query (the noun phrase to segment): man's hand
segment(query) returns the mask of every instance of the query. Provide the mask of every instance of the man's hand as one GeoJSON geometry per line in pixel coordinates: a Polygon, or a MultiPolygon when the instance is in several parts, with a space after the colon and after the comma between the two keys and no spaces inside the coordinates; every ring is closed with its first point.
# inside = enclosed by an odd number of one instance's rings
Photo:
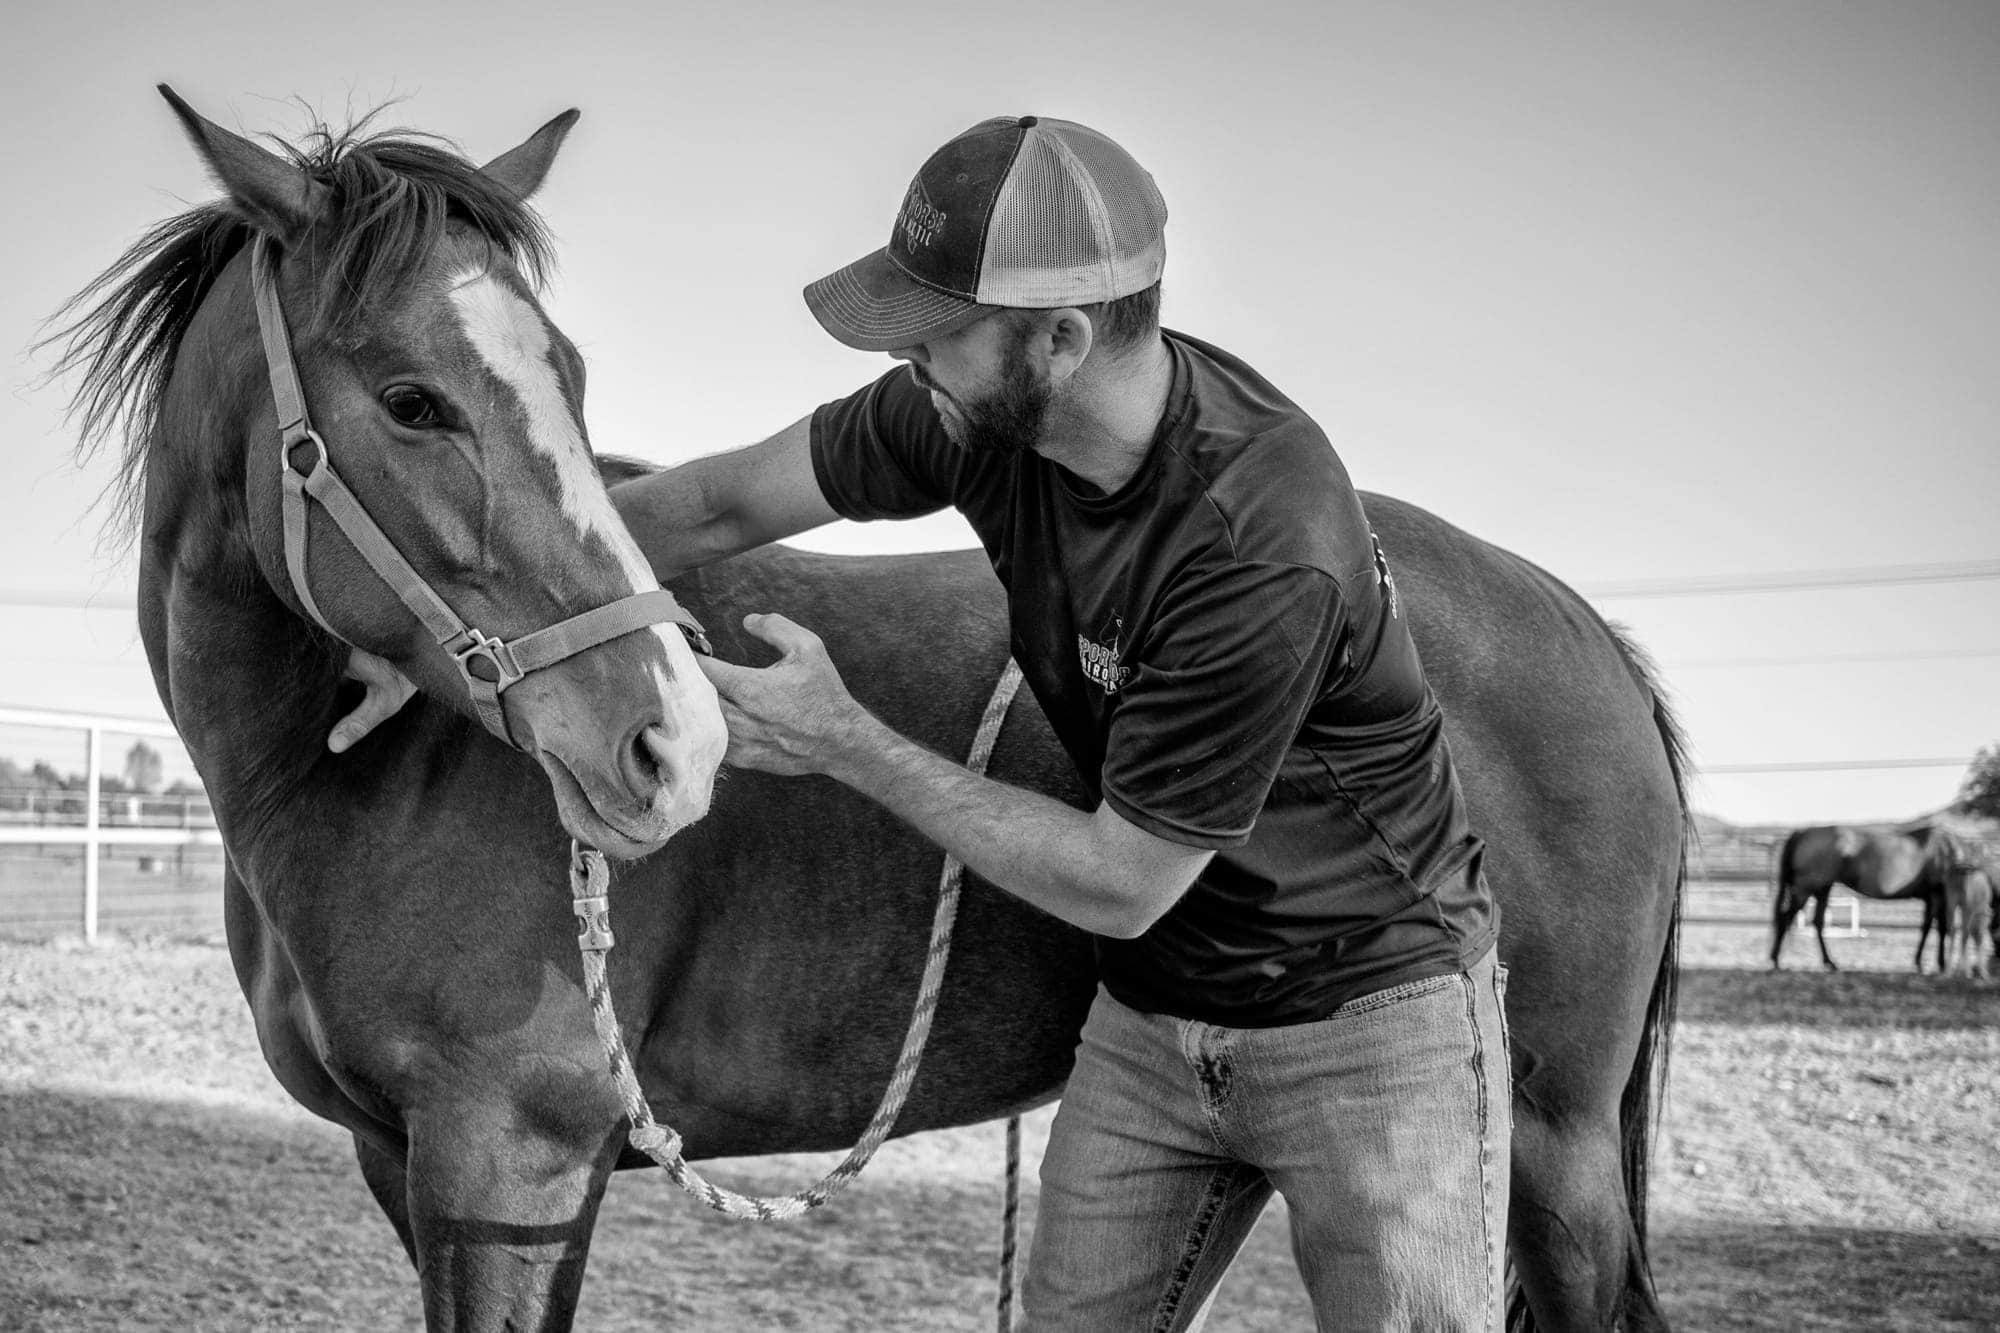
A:
{"type": "Polygon", "coordinates": [[[828,772],[843,746],[851,743],[873,719],[848,693],[819,636],[778,614],[751,614],[742,621],[747,631],[780,651],[782,657],[767,668],[750,668],[705,657],[697,659],[719,694],[729,735],[727,763],[785,776],[828,772]]]}
{"type": "Polygon", "coordinates": [[[332,753],[341,754],[402,708],[416,692],[415,686],[385,659],[356,648],[352,649],[345,673],[347,677],[361,681],[366,687],[365,697],[355,709],[337,722],[328,738],[328,748],[332,753]]]}

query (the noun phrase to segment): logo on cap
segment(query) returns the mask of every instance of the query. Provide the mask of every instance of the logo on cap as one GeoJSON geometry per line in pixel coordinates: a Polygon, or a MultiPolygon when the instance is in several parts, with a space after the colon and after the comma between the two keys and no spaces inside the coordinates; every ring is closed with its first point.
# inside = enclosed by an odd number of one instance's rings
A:
{"type": "Polygon", "coordinates": [[[921,175],[912,182],[903,205],[899,225],[902,230],[907,244],[912,248],[927,248],[936,240],[948,217],[933,205],[924,189],[921,175]]]}

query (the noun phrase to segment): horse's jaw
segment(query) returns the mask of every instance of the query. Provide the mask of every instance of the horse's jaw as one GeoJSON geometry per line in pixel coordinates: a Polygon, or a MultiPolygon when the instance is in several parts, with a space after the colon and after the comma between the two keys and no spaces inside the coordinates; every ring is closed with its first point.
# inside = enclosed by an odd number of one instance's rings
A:
{"type": "Polygon", "coordinates": [[[571,837],[616,859],[635,859],[657,850],[675,834],[706,814],[712,789],[706,782],[697,791],[661,785],[650,801],[640,802],[605,790],[605,785],[580,776],[559,754],[539,749],[534,756],[548,778],[562,825],[571,837]]]}

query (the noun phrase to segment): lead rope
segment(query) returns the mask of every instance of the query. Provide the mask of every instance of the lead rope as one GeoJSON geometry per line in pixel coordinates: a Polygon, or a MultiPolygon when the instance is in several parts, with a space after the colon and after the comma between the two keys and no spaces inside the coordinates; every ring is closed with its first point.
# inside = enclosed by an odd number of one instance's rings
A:
{"type": "MultiPolygon", "coordinates": [[[[584,978],[594,1026],[630,1121],[629,1142],[659,1165],[679,1187],[724,1215],[768,1221],[794,1218],[823,1203],[864,1169],[895,1123],[915,1077],[936,1009],[956,915],[963,872],[962,862],[946,854],[923,974],[904,1043],[886,1091],[857,1146],[816,1184],[787,1196],[744,1196],[707,1181],[684,1159],[680,1134],[656,1122],[638,1083],[621,1035],[606,974],[606,954],[615,944],[609,920],[608,869],[601,853],[572,841],[570,876],[584,978]]],[[[1001,1330],[1011,1328],[1018,1201],[1019,1117],[1008,1122],[1006,1198],[998,1307],[1001,1330]]],[[[983,713],[967,762],[969,771],[983,773],[1021,678],[1019,667],[1009,659],[983,713]]]]}

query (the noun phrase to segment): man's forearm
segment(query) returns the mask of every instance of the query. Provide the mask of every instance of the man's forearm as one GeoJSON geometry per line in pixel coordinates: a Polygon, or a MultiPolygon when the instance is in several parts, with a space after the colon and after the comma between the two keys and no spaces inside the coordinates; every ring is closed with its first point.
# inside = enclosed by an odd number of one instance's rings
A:
{"type": "Polygon", "coordinates": [[[611,498],[660,579],[667,580],[712,562],[832,521],[836,516],[819,489],[810,454],[810,417],[805,417],[757,444],[701,458],[612,487],[611,498]]]}
{"type": "Polygon", "coordinates": [[[662,583],[731,553],[727,517],[716,505],[714,478],[706,474],[717,468],[710,459],[697,459],[670,469],[618,483],[609,489],[612,502],[662,583]]]}
{"type": "Polygon", "coordinates": [[[993,884],[1067,922],[1097,934],[1128,938],[1141,932],[1154,915],[1103,861],[1092,816],[1051,798],[979,775],[905,738],[873,717],[864,717],[825,768],[828,774],[887,808],[993,884]]]}

